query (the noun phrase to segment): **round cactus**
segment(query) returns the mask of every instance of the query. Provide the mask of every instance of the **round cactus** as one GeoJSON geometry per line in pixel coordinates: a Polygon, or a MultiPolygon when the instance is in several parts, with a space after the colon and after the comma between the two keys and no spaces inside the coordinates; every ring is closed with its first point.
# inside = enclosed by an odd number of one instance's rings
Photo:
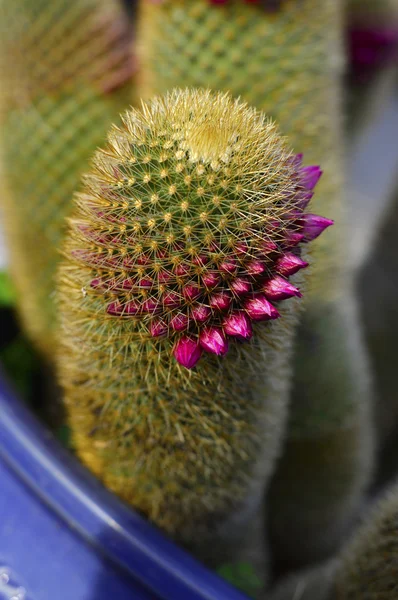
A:
{"type": "Polygon", "coordinates": [[[301,167],[301,156],[292,155],[274,125],[260,113],[233,99],[227,94],[188,90],[173,92],[125,115],[122,128],[113,128],[107,149],[97,153],[82,192],[78,195],[65,250],[66,259],[59,274],[59,307],[62,323],[62,346],[59,358],[59,369],[78,453],[86,464],[110,487],[179,539],[200,541],[207,532],[220,530],[234,513],[234,532],[259,503],[282,440],[290,378],[289,364],[300,293],[296,274],[292,283],[289,278],[308,264],[301,252],[331,221],[305,212],[321,170],[317,167],[301,167]],[[192,370],[203,353],[206,357],[192,370]]]}
{"type": "Polygon", "coordinates": [[[177,362],[188,368],[195,367],[203,352],[225,355],[232,340],[248,340],[253,334],[252,322],[277,319],[280,315],[275,304],[302,293],[288,278],[309,264],[301,256],[301,245],[315,238],[333,221],[305,212],[321,172],[319,167],[302,167],[302,156],[291,156],[278,141],[275,126],[258,117],[254,111],[228,100],[227,96],[176,94],[164,102],[158,99],[139,120],[136,113],[127,113],[124,130],[114,130],[108,151],[97,156],[94,171],[86,180],[85,193],[79,197],[80,217],[73,221],[74,243],[70,253],[73,258],[92,269],[91,293],[103,301],[107,314],[117,319],[131,319],[140,335],[169,342],[177,362]]]}

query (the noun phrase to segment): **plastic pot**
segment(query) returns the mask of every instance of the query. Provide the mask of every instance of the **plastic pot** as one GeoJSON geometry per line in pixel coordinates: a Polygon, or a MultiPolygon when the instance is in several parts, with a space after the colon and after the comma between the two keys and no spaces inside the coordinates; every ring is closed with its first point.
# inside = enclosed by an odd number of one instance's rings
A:
{"type": "Polygon", "coordinates": [[[193,559],[105,489],[64,449],[19,400],[6,382],[4,375],[0,374],[0,600],[147,600],[151,599],[174,600],[242,600],[246,597],[193,559]]]}

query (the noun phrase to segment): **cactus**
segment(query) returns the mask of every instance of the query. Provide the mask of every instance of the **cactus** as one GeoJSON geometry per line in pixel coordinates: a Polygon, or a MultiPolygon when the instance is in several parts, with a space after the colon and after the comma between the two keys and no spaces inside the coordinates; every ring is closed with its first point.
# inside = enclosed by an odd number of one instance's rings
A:
{"type": "Polygon", "coordinates": [[[125,115],[122,129],[113,128],[107,149],[97,153],[91,173],[85,179],[85,189],[77,195],[75,211],[64,251],[66,259],[59,273],[59,308],[62,326],[59,370],[76,449],[81,459],[108,486],[172,536],[200,554],[202,546],[223,561],[229,560],[215,540],[240,537],[249,517],[259,506],[264,487],[271,473],[282,440],[289,388],[291,347],[301,293],[289,276],[307,266],[300,249],[330,224],[328,220],[303,212],[321,172],[318,167],[301,167],[301,156],[291,155],[273,124],[255,111],[223,94],[206,91],[175,91],[125,115]]]}
{"type": "Polygon", "coordinates": [[[361,315],[372,362],[378,394],[378,402],[375,417],[379,446],[378,467],[377,471],[378,477],[377,486],[383,485],[397,475],[398,453],[397,435],[398,427],[398,403],[396,387],[396,342],[398,331],[398,317],[396,308],[398,297],[398,256],[396,238],[398,227],[398,187],[377,234],[372,252],[361,267],[358,279],[358,294],[361,299],[361,315]],[[368,281],[373,281],[370,290],[368,281]]]}
{"type": "Polygon", "coordinates": [[[396,600],[398,593],[398,533],[397,529],[398,515],[398,486],[396,483],[376,504],[365,518],[364,522],[343,551],[340,558],[340,564],[336,572],[334,590],[332,596],[333,600],[396,600]]]}
{"type": "Polygon", "coordinates": [[[2,97],[0,101],[2,205],[10,251],[10,268],[18,293],[18,307],[25,328],[36,345],[51,357],[54,347],[54,330],[55,314],[53,302],[54,275],[59,258],[59,245],[64,235],[64,219],[71,209],[71,196],[78,183],[91,155],[104,138],[109,126],[132,100],[130,79],[132,72],[131,50],[125,15],[117,0],[80,0],[74,3],[63,0],[22,0],[15,2],[0,0],[1,74],[2,97]]]}
{"type": "Polygon", "coordinates": [[[342,3],[335,0],[285,0],[278,11],[270,14],[239,0],[232,0],[219,6],[211,6],[207,0],[165,0],[157,5],[141,0],[138,51],[142,67],[138,82],[141,95],[159,93],[174,85],[199,85],[231,91],[276,119],[282,130],[310,162],[319,161],[324,171],[314,203],[316,211],[334,218],[337,225],[314,244],[314,263],[311,284],[305,299],[306,312],[297,337],[292,409],[286,449],[270,491],[269,514],[276,557],[298,564],[326,555],[338,545],[344,530],[360,503],[371,474],[372,451],[367,360],[362,343],[350,279],[344,256],[346,251],[341,129],[342,3]]]}
{"type": "Polygon", "coordinates": [[[298,574],[283,582],[266,597],[271,600],[291,600],[298,598],[305,600],[396,600],[398,593],[398,532],[397,528],[398,514],[398,486],[396,482],[365,514],[362,523],[337,558],[324,564],[310,572],[298,574]]]}

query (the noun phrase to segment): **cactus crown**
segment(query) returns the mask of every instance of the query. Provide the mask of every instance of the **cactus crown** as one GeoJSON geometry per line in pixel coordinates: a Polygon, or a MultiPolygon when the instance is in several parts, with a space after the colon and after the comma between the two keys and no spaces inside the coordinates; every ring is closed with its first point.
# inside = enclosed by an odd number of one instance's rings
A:
{"type": "Polygon", "coordinates": [[[301,293],[288,281],[288,277],[308,264],[301,258],[301,244],[316,237],[332,221],[303,213],[321,172],[318,167],[301,168],[301,156],[293,156],[273,124],[257,111],[223,93],[189,90],[176,90],[142,106],[142,111],[130,110],[125,114],[122,128],[112,128],[107,149],[98,151],[94,159],[92,172],[85,177],[85,190],[77,196],[77,213],[72,220],[72,241],[68,253],[72,260],[87,268],[87,287],[83,292],[97,295],[100,309],[111,319],[130,319],[141,339],[162,337],[170,340],[176,360],[188,368],[193,367],[203,351],[224,355],[228,349],[228,338],[247,339],[252,335],[252,321],[274,319],[280,316],[274,303],[301,293]]]}

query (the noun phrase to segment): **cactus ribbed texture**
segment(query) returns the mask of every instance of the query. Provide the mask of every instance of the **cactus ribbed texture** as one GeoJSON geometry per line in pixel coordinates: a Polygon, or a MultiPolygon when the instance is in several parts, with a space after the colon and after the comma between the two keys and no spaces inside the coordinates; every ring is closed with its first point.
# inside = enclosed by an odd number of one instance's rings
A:
{"type": "Polygon", "coordinates": [[[65,249],[66,259],[59,275],[59,290],[62,336],[59,369],[78,455],[109,487],[177,539],[193,548],[207,541],[207,550],[224,562],[228,556],[208,540],[232,533],[237,539],[244,531],[248,517],[258,507],[266,480],[270,477],[283,437],[290,380],[291,349],[298,308],[297,289],[286,281],[284,291],[279,285],[284,277],[307,265],[300,257],[302,244],[319,234],[326,225],[303,213],[319,175],[319,168],[302,169],[300,156],[291,155],[275,127],[259,113],[221,93],[177,90],[125,115],[122,129],[113,128],[107,149],[98,153],[77,204],[65,249]],[[199,343],[208,351],[193,371],[189,369],[197,358],[199,343]],[[184,348],[183,360],[176,350],[187,336],[195,347],[184,348]],[[208,324],[214,335],[203,346],[201,337],[208,324]],[[252,321],[268,321],[253,324],[253,339],[244,343],[252,321]],[[276,301],[281,318],[274,321],[274,315],[276,301]],[[291,228],[293,214],[300,231],[291,228]],[[164,321],[161,328],[154,326],[160,316],[164,321]],[[229,339],[229,353],[225,355],[226,335],[229,339]]]}
{"type": "Polygon", "coordinates": [[[362,345],[350,281],[345,264],[346,241],[342,171],[342,138],[341,129],[342,3],[335,0],[288,0],[273,14],[237,0],[213,7],[206,0],[167,0],[157,5],[142,0],[141,6],[138,51],[142,68],[139,80],[139,93],[144,96],[161,92],[174,85],[198,85],[231,91],[272,116],[297,149],[303,150],[306,160],[319,162],[324,172],[314,204],[316,210],[334,219],[337,224],[314,245],[314,265],[310,288],[305,298],[306,314],[297,336],[293,399],[289,439],[271,491],[269,512],[276,555],[294,563],[308,562],[327,554],[337,545],[350,518],[354,514],[370,476],[372,457],[372,434],[369,422],[370,389],[367,385],[367,361],[362,345]]]}
{"type": "Polygon", "coordinates": [[[59,246],[63,238],[64,219],[72,207],[71,197],[95,149],[104,139],[110,125],[131,102],[131,83],[126,83],[132,73],[131,47],[126,16],[118,0],[20,0],[16,2],[0,0],[0,27],[1,97],[0,101],[2,206],[10,253],[10,268],[18,293],[18,306],[24,326],[36,345],[49,355],[53,352],[54,309],[53,304],[54,274],[59,258],[59,246]]]}

